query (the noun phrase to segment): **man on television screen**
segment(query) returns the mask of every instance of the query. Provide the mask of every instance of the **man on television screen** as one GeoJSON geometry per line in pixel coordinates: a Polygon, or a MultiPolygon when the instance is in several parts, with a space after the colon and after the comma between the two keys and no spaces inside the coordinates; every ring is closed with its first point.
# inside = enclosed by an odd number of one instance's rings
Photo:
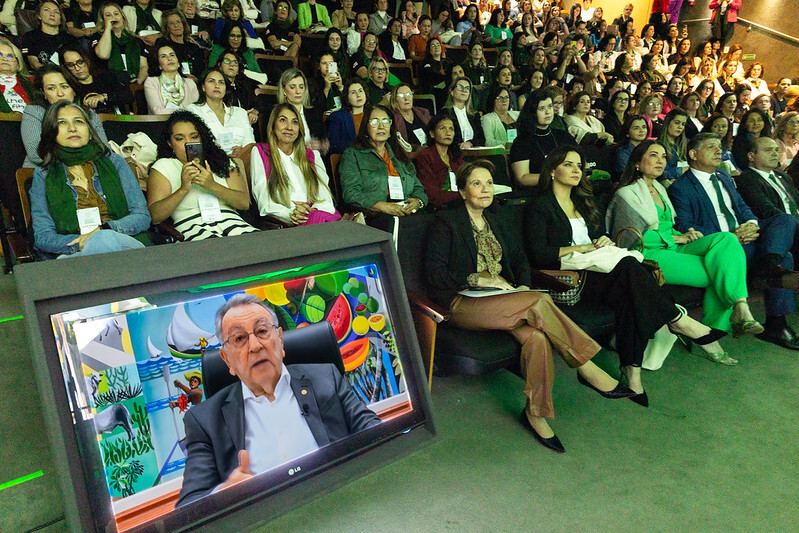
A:
{"type": "Polygon", "coordinates": [[[221,356],[228,366],[230,372],[241,380],[219,391],[209,399],[189,410],[184,417],[187,452],[187,460],[177,507],[223,489],[352,434],[380,423],[380,419],[357,398],[334,364],[301,364],[284,366],[283,334],[274,311],[253,294],[237,294],[232,297],[216,312],[216,337],[222,341],[221,356]]]}

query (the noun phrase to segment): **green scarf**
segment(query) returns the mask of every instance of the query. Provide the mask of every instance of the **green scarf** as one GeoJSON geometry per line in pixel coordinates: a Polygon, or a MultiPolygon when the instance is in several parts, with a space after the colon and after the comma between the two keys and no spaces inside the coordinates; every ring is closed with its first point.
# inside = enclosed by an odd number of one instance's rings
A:
{"type": "MultiPolygon", "coordinates": [[[[57,147],[55,160],[49,165],[45,179],[45,191],[49,211],[59,234],[70,235],[80,233],[75,200],[65,174],[64,165],[73,166],[92,161],[95,165],[110,218],[116,221],[128,215],[129,211],[127,200],[123,190],[120,177],[111,159],[105,155],[107,149],[100,143],[91,142],[81,148],[57,147]]],[[[149,244],[149,239],[146,231],[133,236],[145,245],[149,244]]]]}
{"type": "Polygon", "coordinates": [[[137,33],[150,27],[150,29],[160,31],[160,26],[157,22],[152,13],[153,9],[153,5],[149,5],[146,9],[142,9],[137,3],[134,3],[136,15],[137,17],[136,32],[137,33]]]}
{"type": "Polygon", "coordinates": [[[138,39],[124,30],[119,38],[112,31],[112,48],[111,55],[108,61],[108,67],[111,71],[118,72],[122,72],[126,71],[129,75],[128,80],[138,76],[140,64],[141,50],[138,39]],[[125,63],[122,58],[123,51],[124,52],[127,65],[125,69],[125,63]]]}

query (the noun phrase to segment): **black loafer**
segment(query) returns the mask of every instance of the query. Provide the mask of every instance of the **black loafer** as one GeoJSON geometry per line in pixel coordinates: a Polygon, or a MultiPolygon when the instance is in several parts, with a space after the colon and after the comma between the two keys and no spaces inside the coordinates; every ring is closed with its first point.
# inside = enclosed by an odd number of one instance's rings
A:
{"type": "Polygon", "coordinates": [[[543,446],[559,453],[565,453],[565,449],[556,434],[549,438],[543,438],[537,433],[530,423],[525,410],[523,410],[520,417],[520,421],[525,428],[528,429],[543,446]]]}
{"type": "Polygon", "coordinates": [[[772,343],[787,349],[799,351],[799,338],[797,338],[796,334],[789,326],[776,331],[766,329],[763,333],[756,335],[757,338],[766,342],[772,343]]]}

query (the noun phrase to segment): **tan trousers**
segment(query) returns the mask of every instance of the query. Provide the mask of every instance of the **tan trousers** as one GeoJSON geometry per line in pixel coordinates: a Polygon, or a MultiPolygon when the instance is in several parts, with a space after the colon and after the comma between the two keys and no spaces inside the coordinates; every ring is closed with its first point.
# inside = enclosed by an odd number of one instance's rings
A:
{"type": "Polygon", "coordinates": [[[554,418],[554,409],[552,401],[552,391],[554,380],[553,348],[571,368],[580,367],[600,351],[600,346],[584,332],[562,311],[556,306],[548,295],[540,292],[520,292],[479,298],[456,296],[450,304],[453,325],[470,330],[498,330],[509,331],[521,345],[521,370],[525,381],[524,392],[527,397],[527,413],[532,416],[554,418]]]}

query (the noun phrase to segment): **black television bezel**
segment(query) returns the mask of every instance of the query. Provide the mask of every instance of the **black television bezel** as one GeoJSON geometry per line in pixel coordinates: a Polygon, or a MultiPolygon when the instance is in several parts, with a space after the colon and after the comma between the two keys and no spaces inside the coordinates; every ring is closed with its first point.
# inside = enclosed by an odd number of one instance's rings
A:
{"type": "Polygon", "coordinates": [[[102,461],[98,448],[87,444],[97,441],[92,422],[74,425],[50,315],[134,297],[162,294],[336,260],[341,261],[376,256],[401,358],[413,411],[322,448],[315,453],[289,463],[292,468],[300,467],[300,475],[289,475],[282,465],[248,482],[197,501],[128,531],[238,530],[263,524],[295,507],[416,450],[436,437],[428,388],[398,260],[390,234],[348,221],[219,239],[21,265],[15,269],[29,334],[38,386],[53,453],[58,470],[67,520],[72,529],[83,531],[116,531],[115,519],[102,468],[102,461]]]}

